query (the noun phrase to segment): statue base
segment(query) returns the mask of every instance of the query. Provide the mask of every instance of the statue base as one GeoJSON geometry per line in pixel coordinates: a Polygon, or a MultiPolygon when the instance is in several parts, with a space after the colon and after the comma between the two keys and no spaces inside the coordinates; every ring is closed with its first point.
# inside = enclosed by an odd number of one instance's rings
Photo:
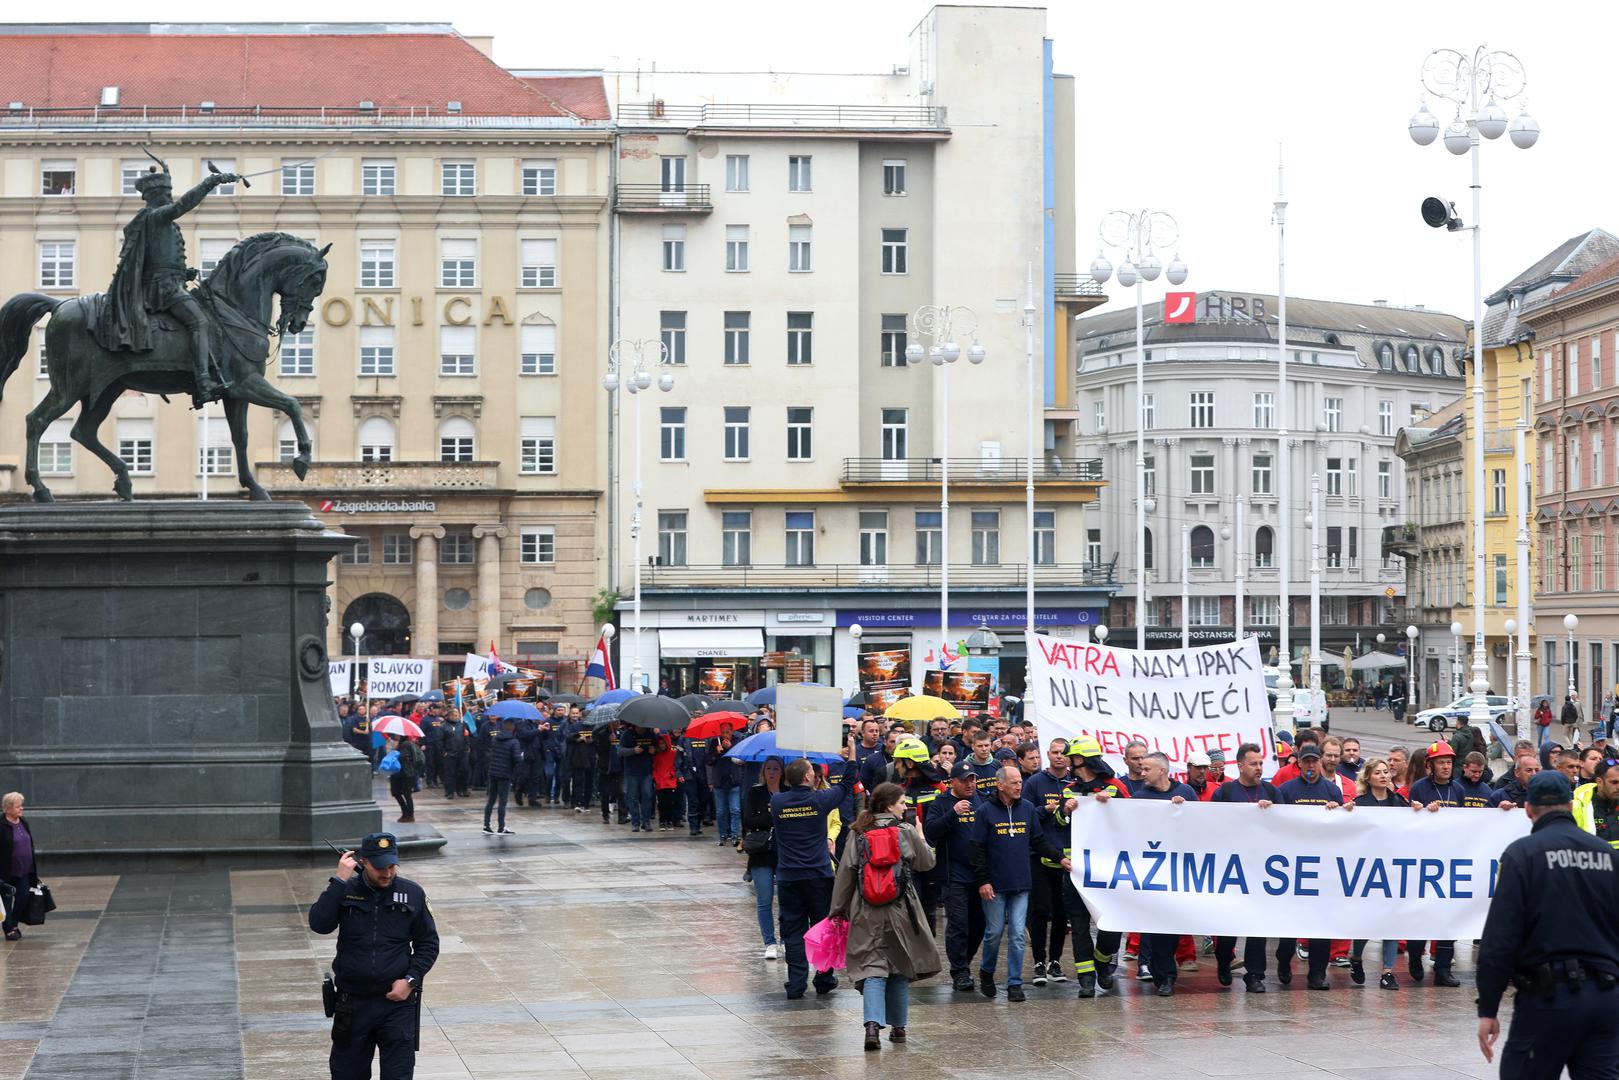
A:
{"type": "Polygon", "coordinates": [[[90,502],[0,507],[0,773],[5,789],[21,790],[43,862],[152,867],[220,856],[239,864],[331,857],[325,841],[351,845],[382,826],[368,763],[342,739],[329,687],[326,645],[327,565],[353,542],[324,528],[302,503],[188,502],[90,502]]]}

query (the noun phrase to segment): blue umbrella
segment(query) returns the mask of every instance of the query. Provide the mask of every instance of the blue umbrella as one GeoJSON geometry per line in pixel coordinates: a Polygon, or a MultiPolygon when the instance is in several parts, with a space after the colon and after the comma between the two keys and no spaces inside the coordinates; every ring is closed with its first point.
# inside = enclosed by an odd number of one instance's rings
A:
{"type": "MultiPolygon", "coordinates": [[[[776,695],[780,684],[757,690],[749,694],[746,699],[747,705],[755,707],[762,705],[774,706],[776,702],[776,695]]],[[[824,684],[806,682],[793,685],[820,687],[824,684]]]]}
{"type": "Polygon", "coordinates": [[[601,705],[619,703],[631,700],[640,695],[635,691],[627,688],[621,688],[607,691],[593,701],[593,705],[601,705]]]}
{"type": "Polygon", "coordinates": [[[485,714],[501,720],[509,719],[516,720],[539,720],[543,718],[538,708],[531,703],[519,700],[506,700],[498,703],[487,710],[485,714]]]}
{"type": "Polygon", "coordinates": [[[843,709],[843,719],[857,719],[861,717],[865,714],[865,709],[858,706],[845,706],[843,709]]]}
{"type": "Polygon", "coordinates": [[[428,692],[418,700],[423,703],[444,703],[446,699],[442,690],[435,689],[428,692]]]}
{"type": "Polygon", "coordinates": [[[768,730],[751,736],[736,744],[723,756],[749,762],[761,762],[770,757],[776,757],[785,760],[802,757],[819,764],[836,764],[843,761],[842,755],[819,752],[807,752],[792,750],[781,750],[777,748],[776,734],[775,730],[768,730]]]}

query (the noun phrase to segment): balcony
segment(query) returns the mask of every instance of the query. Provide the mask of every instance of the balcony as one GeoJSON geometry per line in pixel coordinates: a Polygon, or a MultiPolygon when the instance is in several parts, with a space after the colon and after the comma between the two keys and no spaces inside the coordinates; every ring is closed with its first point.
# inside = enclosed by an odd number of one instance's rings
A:
{"type": "MultiPolygon", "coordinates": [[[[650,564],[642,569],[642,591],[734,590],[887,590],[938,591],[941,566],[833,564],[802,566],[756,564],[747,566],[700,565],[669,566],[650,564]]],[[[1116,559],[1107,563],[1047,564],[1034,566],[1034,580],[1036,587],[1058,589],[1109,588],[1116,585],[1116,559]]],[[[951,591],[1023,589],[1027,584],[1027,563],[988,565],[952,564],[949,569],[951,591]]],[[[633,580],[633,567],[626,569],[625,580],[633,580]]]]}
{"type": "Polygon", "coordinates": [[[259,463],[257,472],[266,487],[279,491],[358,492],[386,492],[395,493],[471,491],[492,489],[497,486],[498,462],[421,462],[400,461],[396,462],[317,462],[311,465],[305,482],[298,481],[288,463],[259,463]]]}
{"type": "Polygon", "coordinates": [[[1397,525],[1385,526],[1382,531],[1382,548],[1384,552],[1408,558],[1419,554],[1421,542],[1421,527],[1411,524],[1397,525]]]}
{"type": "Polygon", "coordinates": [[[713,211],[709,184],[687,184],[677,190],[666,190],[660,183],[618,183],[614,192],[614,210],[623,213],[671,214],[709,214],[713,211]]]}
{"type": "MultiPolygon", "coordinates": [[[[900,459],[844,458],[840,481],[843,486],[862,485],[907,484],[938,486],[943,479],[944,465],[940,458],[908,458],[900,459]]],[[[1028,476],[1028,461],[1022,457],[986,458],[947,458],[951,486],[971,486],[1025,484],[1028,476]]],[[[1045,458],[1034,463],[1035,484],[1075,484],[1098,485],[1104,483],[1101,459],[1075,459],[1045,458]]]]}
{"type": "Polygon", "coordinates": [[[618,123],[625,125],[665,125],[690,128],[745,128],[836,130],[937,130],[946,128],[946,110],[943,106],[829,105],[775,103],[716,103],[697,105],[671,105],[661,100],[621,104],[618,109],[618,123]]]}
{"type": "Polygon", "coordinates": [[[1059,300],[1079,298],[1094,298],[1099,300],[1105,298],[1105,292],[1102,284],[1087,274],[1067,273],[1054,274],[1053,283],[1054,296],[1059,300]]]}

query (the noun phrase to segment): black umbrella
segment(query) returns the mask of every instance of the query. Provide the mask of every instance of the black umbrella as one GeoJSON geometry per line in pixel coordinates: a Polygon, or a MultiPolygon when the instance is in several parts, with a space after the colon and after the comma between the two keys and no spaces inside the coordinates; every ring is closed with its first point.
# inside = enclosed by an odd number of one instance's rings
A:
{"type": "Polygon", "coordinates": [[[858,690],[851,695],[845,703],[846,706],[855,707],[864,707],[867,703],[865,694],[863,690],[858,690]]]}
{"type": "Polygon", "coordinates": [[[421,695],[413,694],[402,694],[390,699],[388,705],[398,705],[408,703],[413,703],[421,699],[421,695]]]}
{"type": "Polygon", "coordinates": [[[561,693],[549,696],[549,700],[554,704],[582,704],[589,700],[577,694],[565,693],[561,693]]]}
{"type": "Polygon", "coordinates": [[[675,699],[653,695],[643,695],[623,704],[618,713],[618,718],[621,722],[638,727],[661,730],[672,733],[678,733],[684,730],[692,720],[690,712],[675,699]]]}
{"type": "Polygon", "coordinates": [[[699,716],[712,709],[714,703],[712,698],[705,695],[693,693],[682,696],[676,699],[679,704],[686,708],[693,717],[699,716]]]}
{"type": "Polygon", "coordinates": [[[705,712],[734,712],[747,715],[753,710],[743,700],[714,701],[705,712]]]}

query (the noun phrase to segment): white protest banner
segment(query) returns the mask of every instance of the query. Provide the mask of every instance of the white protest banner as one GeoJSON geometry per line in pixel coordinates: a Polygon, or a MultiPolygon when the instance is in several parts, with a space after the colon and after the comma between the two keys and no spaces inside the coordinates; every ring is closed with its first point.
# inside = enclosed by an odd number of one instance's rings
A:
{"type": "Polygon", "coordinates": [[[1238,745],[1254,741],[1265,751],[1267,776],[1277,768],[1269,707],[1257,639],[1189,649],[1135,651],[1035,634],[1036,647],[1031,656],[1030,692],[1037,698],[1042,736],[1070,738],[1094,736],[1114,771],[1123,772],[1122,747],[1135,738],[1167,756],[1173,773],[1183,775],[1188,754],[1219,750],[1233,766],[1238,745]]]}
{"type": "Polygon", "coordinates": [[[1102,928],[1136,932],[1344,939],[1466,939],[1480,936],[1495,882],[1499,856],[1510,842],[1528,833],[1531,824],[1522,811],[1447,809],[1434,813],[1398,808],[1327,809],[1320,807],[1150,801],[1116,798],[1104,803],[1082,797],[1072,817],[1072,881],[1102,928]]]}
{"type": "Polygon", "coordinates": [[[416,659],[389,657],[373,657],[368,659],[369,697],[386,699],[402,695],[421,695],[429,691],[434,660],[426,659],[416,659]]]}
{"type": "Polygon", "coordinates": [[[349,660],[333,661],[328,660],[328,671],[330,690],[333,697],[340,697],[347,696],[350,689],[351,667],[353,662],[349,660]]]}
{"type": "Polygon", "coordinates": [[[476,680],[487,680],[489,676],[489,668],[490,662],[488,658],[474,653],[465,653],[465,661],[464,676],[476,680]]]}
{"type": "Polygon", "coordinates": [[[843,691],[837,688],[785,683],[778,686],[776,707],[777,745],[785,751],[814,752],[837,754],[842,748],[842,727],[843,691]]]}

